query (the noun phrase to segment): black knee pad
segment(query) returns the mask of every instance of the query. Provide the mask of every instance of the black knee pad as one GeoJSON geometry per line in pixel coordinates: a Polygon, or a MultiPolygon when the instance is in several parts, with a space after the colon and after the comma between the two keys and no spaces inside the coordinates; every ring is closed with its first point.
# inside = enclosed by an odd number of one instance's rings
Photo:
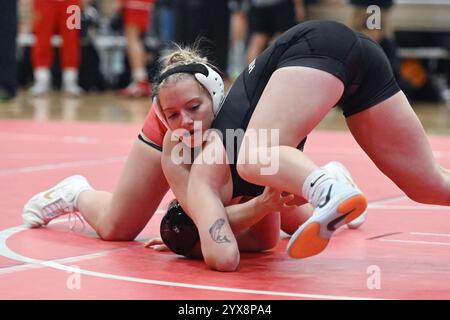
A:
{"type": "Polygon", "coordinates": [[[173,252],[180,255],[187,256],[199,240],[199,235],[197,227],[189,216],[185,212],[177,200],[175,198],[169,205],[168,209],[164,217],[162,218],[160,228],[160,235],[165,245],[173,252]]]}

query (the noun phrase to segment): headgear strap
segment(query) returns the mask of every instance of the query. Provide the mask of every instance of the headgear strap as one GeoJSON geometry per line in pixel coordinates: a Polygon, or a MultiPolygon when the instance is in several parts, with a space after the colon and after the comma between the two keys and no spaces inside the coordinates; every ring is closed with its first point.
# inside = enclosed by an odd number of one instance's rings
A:
{"type": "Polygon", "coordinates": [[[158,80],[158,84],[161,84],[161,82],[170,76],[177,73],[187,73],[195,75],[195,73],[200,73],[208,77],[209,72],[205,65],[201,64],[189,64],[187,65],[180,65],[172,68],[168,70],[159,76],[158,80]]]}

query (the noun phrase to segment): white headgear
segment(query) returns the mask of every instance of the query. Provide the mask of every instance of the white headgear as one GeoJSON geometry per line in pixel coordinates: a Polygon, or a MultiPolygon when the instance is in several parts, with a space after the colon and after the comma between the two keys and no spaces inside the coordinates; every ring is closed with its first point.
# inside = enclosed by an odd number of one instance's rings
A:
{"type": "MultiPolygon", "coordinates": [[[[224,91],[224,84],[220,75],[213,69],[205,64],[190,64],[186,65],[180,65],[172,68],[165,72],[159,77],[158,81],[159,85],[163,80],[176,73],[188,73],[194,75],[197,81],[205,87],[209,93],[212,99],[214,116],[217,115],[223,102],[225,96],[224,91]]],[[[153,107],[156,107],[156,114],[163,124],[168,128],[168,124],[161,109],[161,107],[158,102],[157,95],[153,99],[153,107]]]]}

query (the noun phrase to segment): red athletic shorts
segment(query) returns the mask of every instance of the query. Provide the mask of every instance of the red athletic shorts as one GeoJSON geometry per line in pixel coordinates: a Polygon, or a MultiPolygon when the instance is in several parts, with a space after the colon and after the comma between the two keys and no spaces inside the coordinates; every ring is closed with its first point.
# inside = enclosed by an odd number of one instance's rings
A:
{"type": "Polygon", "coordinates": [[[132,25],[137,25],[141,32],[146,32],[150,23],[151,19],[151,14],[154,3],[154,0],[122,0],[123,6],[123,18],[125,26],[132,25]]]}

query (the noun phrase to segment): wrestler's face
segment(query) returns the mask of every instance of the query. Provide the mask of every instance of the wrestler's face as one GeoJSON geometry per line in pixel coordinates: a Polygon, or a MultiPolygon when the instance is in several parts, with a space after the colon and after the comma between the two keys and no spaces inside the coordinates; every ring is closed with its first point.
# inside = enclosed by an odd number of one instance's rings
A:
{"type": "Polygon", "coordinates": [[[190,133],[179,138],[188,145],[193,145],[194,136],[202,138],[203,132],[210,128],[214,117],[212,104],[212,100],[209,93],[193,78],[189,77],[168,84],[160,88],[158,99],[161,109],[172,132],[177,129],[184,129],[190,133]],[[194,121],[198,124],[194,128],[194,121]]]}

